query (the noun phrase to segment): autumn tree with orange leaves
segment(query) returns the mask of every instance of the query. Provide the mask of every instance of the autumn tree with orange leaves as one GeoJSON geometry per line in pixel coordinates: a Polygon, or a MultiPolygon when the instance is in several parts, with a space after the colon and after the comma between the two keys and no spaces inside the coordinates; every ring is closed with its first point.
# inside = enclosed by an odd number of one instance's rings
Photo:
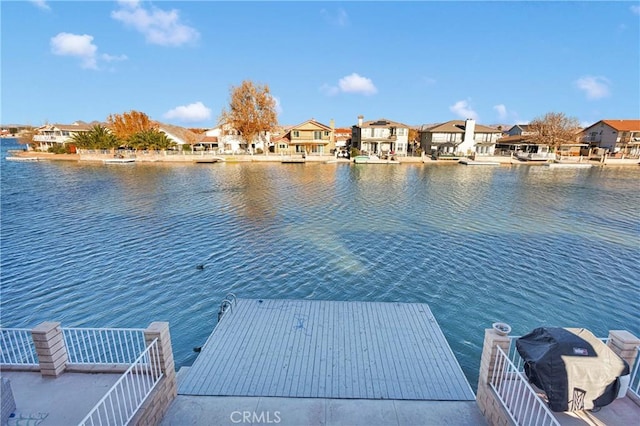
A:
{"type": "Polygon", "coordinates": [[[275,100],[271,94],[268,85],[263,85],[255,84],[251,81],[245,79],[240,86],[230,88],[230,96],[229,109],[223,109],[219,120],[219,124],[228,126],[238,132],[246,143],[249,144],[262,132],[272,131],[277,125],[277,119],[276,104],[275,100]]]}
{"type": "Polygon", "coordinates": [[[115,136],[120,140],[127,141],[134,135],[140,132],[158,129],[158,123],[150,119],[145,113],[133,110],[129,112],[121,114],[110,114],[107,119],[108,126],[115,136]]]}

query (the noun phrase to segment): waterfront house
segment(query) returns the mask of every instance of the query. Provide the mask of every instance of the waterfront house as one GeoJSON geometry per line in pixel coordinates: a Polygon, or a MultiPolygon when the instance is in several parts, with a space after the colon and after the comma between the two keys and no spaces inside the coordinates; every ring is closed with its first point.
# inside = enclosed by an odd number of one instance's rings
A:
{"type": "Polygon", "coordinates": [[[183,145],[193,145],[198,139],[198,135],[192,131],[186,128],[178,126],[163,123],[159,123],[158,130],[166,135],[168,139],[175,143],[177,146],[178,150],[182,150],[183,145]]]}
{"type": "Polygon", "coordinates": [[[584,143],[588,144],[590,148],[601,148],[616,156],[621,156],[636,157],[640,156],[640,119],[621,120],[605,119],[597,122],[585,128],[582,132],[582,139],[584,143]]]}
{"type": "Polygon", "coordinates": [[[335,148],[335,143],[333,139],[333,128],[319,122],[312,118],[304,122],[289,128],[284,133],[275,147],[275,152],[283,154],[329,155],[335,148]]]}
{"type": "Polygon", "coordinates": [[[533,134],[536,132],[532,132],[529,128],[529,124],[517,124],[513,126],[507,131],[508,136],[528,136],[533,134]]]}
{"type": "Polygon", "coordinates": [[[361,114],[358,118],[358,124],[352,127],[352,146],[359,149],[363,153],[375,154],[381,156],[390,154],[395,155],[406,156],[408,143],[409,129],[408,125],[393,121],[383,118],[372,121],[363,121],[364,117],[361,114]]]}
{"type": "Polygon", "coordinates": [[[497,141],[502,136],[502,132],[495,128],[477,124],[474,119],[468,119],[466,120],[452,120],[424,129],[419,132],[420,138],[420,146],[424,152],[434,157],[444,156],[487,155],[493,155],[497,141]]]}
{"type": "Polygon", "coordinates": [[[271,145],[271,132],[260,132],[249,145],[241,135],[239,131],[226,124],[206,130],[203,137],[196,144],[196,149],[213,149],[217,148],[218,153],[223,154],[234,154],[245,153],[249,150],[254,153],[257,150],[264,152],[267,147],[271,145]]]}
{"type": "Polygon", "coordinates": [[[350,128],[334,128],[334,137],[336,150],[340,151],[343,150],[347,150],[351,145],[351,141],[352,133],[350,128]]]}
{"type": "MultiPolygon", "coordinates": [[[[29,145],[33,149],[42,151],[46,151],[52,148],[58,148],[63,146],[69,142],[74,135],[81,132],[86,132],[90,130],[93,125],[80,122],[75,122],[71,124],[49,124],[36,128],[33,138],[33,143],[29,145]]],[[[71,152],[75,152],[74,147],[71,152]]]]}

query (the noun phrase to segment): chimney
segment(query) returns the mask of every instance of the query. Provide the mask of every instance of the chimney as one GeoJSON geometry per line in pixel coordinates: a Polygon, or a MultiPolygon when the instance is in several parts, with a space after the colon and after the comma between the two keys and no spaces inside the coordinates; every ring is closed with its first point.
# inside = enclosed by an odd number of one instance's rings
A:
{"type": "Polygon", "coordinates": [[[465,129],[464,134],[463,143],[471,142],[471,144],[474,140],[475,130],[475,120],[470,118],[465,120],[465,129]]]}
{"type": "Polygon", "coordinates": [[[359,115],[358,118],[358,127],[362,127],[363,123],[363,117],[364,119],[363,115],[359,115]]]}

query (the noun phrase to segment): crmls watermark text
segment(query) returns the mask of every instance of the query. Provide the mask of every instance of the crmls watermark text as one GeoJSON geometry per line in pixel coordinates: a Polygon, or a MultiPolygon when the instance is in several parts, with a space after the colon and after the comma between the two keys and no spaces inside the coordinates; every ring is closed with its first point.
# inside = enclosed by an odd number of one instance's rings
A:
{"type": "Polygon", "coordinates": [[[276,424],[281,422],[280,412],[278,411],[271,412],[267,411],[256,412],[252,411],[233,411],[230,415],[231,422],[236,424],[243,423],[251,423],[272,424],[276,424]]]}

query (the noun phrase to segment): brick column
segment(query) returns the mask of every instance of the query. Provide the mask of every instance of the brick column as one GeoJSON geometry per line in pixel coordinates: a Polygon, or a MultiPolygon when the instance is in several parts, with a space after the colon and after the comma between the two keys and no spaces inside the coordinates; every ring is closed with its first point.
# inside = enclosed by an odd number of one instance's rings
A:
{"type": "Polygon", "coordinates": [[[165,376],[167,382],[169,397],[174,398],[177,394],[177,387],[175,367],[168,322],[152,322],[144,332],[146,345],[148,346],[154,339],[158,338],[158,346],[161,370],[165,376]]]}
{"type": "Polygon", "coordinates": [[[495,399],[489,385],[494,369],[497,352],[496,346],[501,347],[504,352],[508,354],[510,343],[510,338],[506,335],[500,335],[493,329],[486,329],[485,334],[479,374],[477,396],[477,403],[482,413],[490,424],[494,424],[489,419],[495,409],[495,399]]]}
{"type": "Polygon", "coordinates": [[[609,335],[608,346],[617,354],[629,364],[630,372],[632,371],[638,352],[636,348],[640,345],[640,339],[629,332],[625,330],[610,330],[609,335]]]}
{"type": "Polygon", "coordinates": [[[40,366],[42,376],[51,376],[56,377],[64,372],[68,358],[61,328],[59,322],[45,322],[32,329],[32,336],[36,350],[40,366]]]}

